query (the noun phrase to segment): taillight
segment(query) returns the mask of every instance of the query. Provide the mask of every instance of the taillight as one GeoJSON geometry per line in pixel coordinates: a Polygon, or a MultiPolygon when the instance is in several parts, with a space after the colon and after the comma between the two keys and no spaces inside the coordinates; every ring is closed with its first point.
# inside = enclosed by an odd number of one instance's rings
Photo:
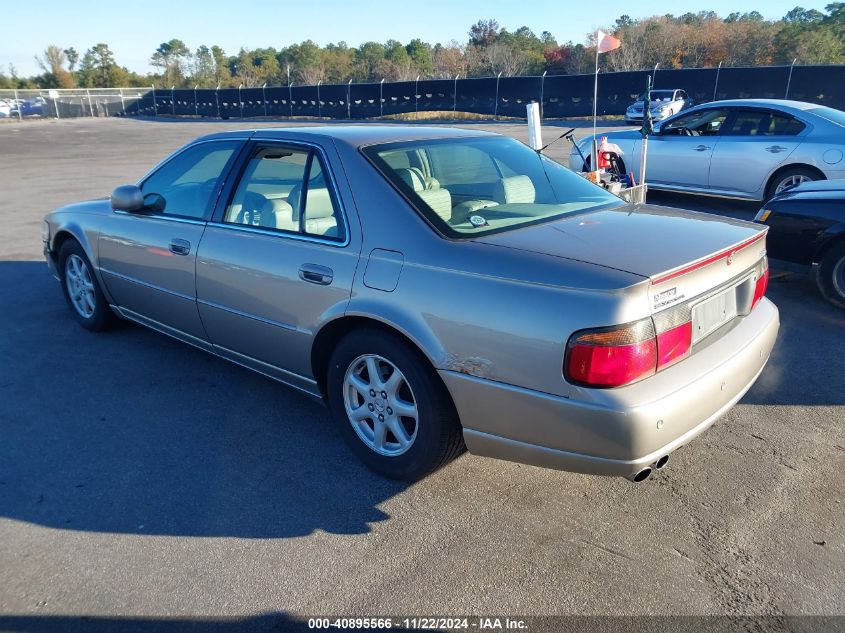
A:
{"type": "Polygon", "coordinates": [[[653,320],[648,318],[622,326],[581,331],[573,335],[568,343],[564,368],[564,373],[568,381],[590,387],[616,387],[633,383],[677,362],[688,355],[691,348],[692,327],[688,307],[656,317],[658,331],[653,320]]]}
{"type": "Polygon", "coordinates": [[[648,318],[625,326],[582,331],[573,335],[568,345],[565,366],[565,375],[570,382],[597,387],[615,387],[631,383],[655,372],[656,368],[657,348],[652,320],[648,318]]]}
{"type": "Polygon", "coordinates": [[[690,352],[692,335],[692,322],[688,321],[680,325],[657,335],[657,346],[658,350],[657,369],[659,370],[672,364],[682,359],[690,352]]]}
{"type": "Polygon", "coordinates": [[[751,309],[753,310],[757,303],[764,297],[767,290],[769,278],[769,270],[767,258],[763,258],[763,271],[757,279],[756,281],[754,294],[753,296],[751,309]]]}

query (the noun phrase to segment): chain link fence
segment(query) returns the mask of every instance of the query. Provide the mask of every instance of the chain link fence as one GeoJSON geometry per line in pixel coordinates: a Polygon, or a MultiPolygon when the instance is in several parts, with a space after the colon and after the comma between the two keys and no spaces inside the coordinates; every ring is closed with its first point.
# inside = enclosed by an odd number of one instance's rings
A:
{"type": "MultiPolygon", "coordinates": [[[[593,109],[593,75],[547,75],[538,76],[467,78],[391,82],[272,86],[252,88],[183,89],[154,87],[136,88],[54,90],[0,90],[0,117],[22,118],[32,116],[59,118],[123,116],[193,116],[223,119],[253,117],[312,117],[338,119],[361,119],[416,112],[458,112],[494,116],[525,117],[525,103],[540,103],[542,115],[547,118],[589,116],[593,109]]],[[[845,65],[835,66],[780,66],[743,68],[731,67],[600,73],[598,115],[623,115],[626,107],[644,91],[648,74],[653,76],[655,88],[683,88],[695,103],[738,98],[787,98],[845,109],[845,65]]]]}
{"type": "Polygon", "coordinates": [[[16,118],[21,119],[25,117],[63,118],[155,115],[154,101],[151,95],[152,88],[108,88],[104,89],[40,89],[0,90],[0,118],[16,118]]]}

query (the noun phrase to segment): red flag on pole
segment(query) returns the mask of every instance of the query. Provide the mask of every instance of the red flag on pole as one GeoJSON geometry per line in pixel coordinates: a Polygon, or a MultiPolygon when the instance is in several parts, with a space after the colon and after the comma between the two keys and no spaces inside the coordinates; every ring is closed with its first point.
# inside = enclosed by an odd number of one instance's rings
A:
{"type": "Polygon", "coordinates": [[[597,49],[598,53],[605,53],[611,51],[620,47],[622,43],[619,39],[601,30],[597,30],[597,49]]]}
{"type": "Polygon", "coordinates": [[[608,52],[619,48],[622,44],[620,40],[601,30],[597,30],[596,35],[595,74],[594,87],[593,110],[593,136],[591,156],[591,170],[596,170],[598,163],[598,151],[596,139],[598,88],[599,54],[608,52]]]}

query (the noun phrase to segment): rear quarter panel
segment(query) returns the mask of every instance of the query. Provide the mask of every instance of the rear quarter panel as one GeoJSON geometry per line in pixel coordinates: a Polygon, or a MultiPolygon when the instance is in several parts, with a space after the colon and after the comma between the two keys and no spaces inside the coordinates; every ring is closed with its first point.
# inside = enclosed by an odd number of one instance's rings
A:
{"type": "Polygon", "coordinates": [[[464,240],[447,240],[435,232],[363,157],[350,150],[343,157],[349,180],[359,185],[353,189],[363,228],[364,243],[347,315],[372,317],[397,329],[413,340],[438,369],[450,370],[566,397],[571,390],[562,373],[565,344],[575,330],[630,321],[649,315],[646,278],[590,264],[464,240]],[[402,263],[397,285],[391,292],[369,287],[364,279],[374,249],[387,250],[402,254],[402,263]]]}

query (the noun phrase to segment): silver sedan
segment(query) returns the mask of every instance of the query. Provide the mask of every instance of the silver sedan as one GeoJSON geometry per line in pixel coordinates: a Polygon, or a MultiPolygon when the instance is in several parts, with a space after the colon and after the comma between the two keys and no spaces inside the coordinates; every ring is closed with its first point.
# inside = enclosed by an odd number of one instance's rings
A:
{"type": "MultiPolygon", "coordinates": [[[[805,181],[845,178],[845,112],[811,103],[781,100],[749,99],[712,102],[691,108],[662,122],[650,138],[647,146],[646,177],[649,188],[751,200],[767,200],[788,187],[805,181]]],[[[640,178],[642,139],[638,129],[607,133],[608,140],[622,148],[624,169],[640,178]]],[[[570,157],[570,167],[578,172],[585,168],[585,162],[574,148],[570,157]]],[[[578,143],[588,162],[590,137],[578,143]]]]}
{"type": "Polygon", "coordinates": [[[68,205],[46,216],[43,249],[75,319],[88,330],[103,330],[117,317],[131,320],[282,382],[328,404],[340,431],[363,462],[386,476],[415,480],[463,451],[553,468],[642,480],[666,464],[669,454],[708,428],[746,392],[760,374],[774,344],[779,322],[777,308],[764,297],[768,276],[764,226],[658,207],[630,205],[516,141],[493,134],[455,129],[390,126],[336,126],[223,133],[198,139],[166,159],[136,184],[117,187],[110,198],[68,205]]]}

